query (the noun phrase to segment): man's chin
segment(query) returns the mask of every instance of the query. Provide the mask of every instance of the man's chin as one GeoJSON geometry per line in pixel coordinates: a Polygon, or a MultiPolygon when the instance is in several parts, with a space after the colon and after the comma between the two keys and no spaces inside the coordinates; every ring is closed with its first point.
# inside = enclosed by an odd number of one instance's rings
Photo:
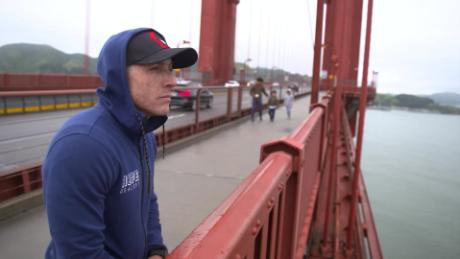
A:
{"type": "Polygon", "coordinates": [[[155,111],[154,111],[151,113],[153,117],[154,116],[167,116],[170,110],[169,107],[168,108],[155,111]]]}

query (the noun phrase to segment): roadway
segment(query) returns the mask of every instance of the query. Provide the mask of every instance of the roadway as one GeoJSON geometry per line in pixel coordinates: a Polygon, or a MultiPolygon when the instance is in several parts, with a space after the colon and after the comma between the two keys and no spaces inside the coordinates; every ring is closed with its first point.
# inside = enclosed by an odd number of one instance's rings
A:
{"type": "MultiPolygon", "coordinates": [[[[41,160],[45,154],[48,144],[55,133],[69,117],[81,111],[81,108],[76,110],[69,110],[39,113],[32,113],[16,115],[0,116],[0,175],[7,170],[17,168],[22,165],[26,165],[41,160]]],[[[227,113],[227,92],[220,90],[220,92],[215,92],[213,106],[211,109],[206,109],[200,110],[199,120],[202,121],[215,117],[223,115],[227,113]]],[[[166,130],[175,128],[195,123],[195,112],[185,109],[177,108],[173,108],[165,127],[166,130]]],[[[249,108],[251,104],[250,96],[247,92],[243,92],[242,109],[249,108]]],[[[232,102],[232,110],[234,113],[237,109],[237,92],[234,88],[232,102]]]]}
{"type": "MultiPolygon", "coordinates": [[[[162,159],[157,160],[155,166],[155,189],[159,198],[160,214],[165,242],[171,251],[219,204],[235,189],[237,185],[253,171],[259,163],[260,147],[265,142],[288,135],[307,118],[310,97],[306,97],[295,101],[291,120],[287,119],[284,107],[279,108],[276,113],[276,118],[273,123],[269,122],[268,115],[264,113],[264,120],[253,122],[246,120],[223,131],[218,132],[211,137],[206,138],[189,146],[185,146],[162,159]]],[[[50,238],[46,215],[44,208],[40,207],[33,210],[0,223],[0,250],[2,259],[29,258],[42,258],[50,238]]]]}
{"type": "MultiPolygon", "coordinates": [[[[81,108],[76,110],[69,110],[52,112],[34,113],[5,116],[0,117],[0,172],[15,168],[21,165],[35,162],[42,159],[46,151],[48,144],[56,132],[68,118],[82,110],[81,108]]],[[[191,124],[195,122],[195,112],[185,109],[177,108],[173,108],[165,127],[166,129],[170,129],[191,124]]],[[[227,96],[217,95],[214,98],[213,108],[209,109],[204,109],[200,111],[200,120],[204,120],[221,115],[226,114],[227,104],[227,96]]],[[[250,106],[249,99],[246,95],[242,106],[246,108],[250,106]]]]}

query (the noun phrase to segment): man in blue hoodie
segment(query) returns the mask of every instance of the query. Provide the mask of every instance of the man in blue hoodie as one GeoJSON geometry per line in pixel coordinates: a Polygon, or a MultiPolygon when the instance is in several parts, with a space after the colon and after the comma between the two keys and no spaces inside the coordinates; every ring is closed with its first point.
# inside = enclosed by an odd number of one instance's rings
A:
{"type": "Polygon", "coordinates": [[[100,54],[97,66],[97,70],[105,85],[97,90],[99,101],[97,105],[76,115],[67,121],[53,139],[49,147],[43,167],[44,196],[52,240],[45,254],[45,258],[131,258],[164,258],[168,252],[162,238],[157,199],[153,188],[154,162],[156,154],[155,138],[151,132],[165,123],[169,109],[171,88],[176,84],[173,69],[192,66],[198,58],[196,51],[191,48],[170,48],[161,34],[151,29],[141,28],[122,32],[111,37],[105,44],[100,54]]]}

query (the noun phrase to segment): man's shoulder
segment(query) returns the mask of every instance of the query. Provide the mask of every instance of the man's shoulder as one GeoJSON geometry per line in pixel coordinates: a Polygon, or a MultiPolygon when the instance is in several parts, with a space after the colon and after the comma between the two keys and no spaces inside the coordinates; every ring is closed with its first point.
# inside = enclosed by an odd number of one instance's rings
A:
{"type": "Polygon", "coordinates": [[[117,123],[115,122],[113,117],[107,112],[102,108],[96,106],[78,113],[65,122],[64,124],[54,137],[54,142],[58,141],[58,140],[63,138],[67,138],[71,136],[79,136],[75,139],[82,138],[91,138],[96,140],[99,142],[106,142],[103,140],[109,139],[111,134],[115,132],[117,127],[117,123]]]}
{"type": "Polygon", "coordinates": [[[80,112],[68,119],[61,128],[59,132],[61,134],[68,134],[77,133],[88,134],[93,128],[99,124],[99,121],[105,117],[103,110],[102,110],[97,107],[93,107],[86,110],[80,112]]]}

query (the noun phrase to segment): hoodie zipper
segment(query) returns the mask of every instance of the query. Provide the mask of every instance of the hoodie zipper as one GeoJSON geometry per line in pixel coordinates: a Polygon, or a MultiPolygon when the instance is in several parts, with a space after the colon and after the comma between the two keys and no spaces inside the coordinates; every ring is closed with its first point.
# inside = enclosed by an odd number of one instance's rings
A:
{"type": "MultiPolygon", "coordinates": [[[[140,119],[141,134],[141,138],[143,142],[143,149],[144,153],[142,154],[145,156],[141,157],[141,160],[145,161],[145,163],[147,170],[146,169],[147,175],[147,192],[150,196],[151,186],[151,176],[149,159],[147,143],[145,130],[143,124],[141,120],[140,119]]],[[[142,162],[142,166],[144,166],[144,162],[142,162]]],[[[142,146],[141,142],[140,144],[139,142],[140,146],[142,146]]]]}
{"type": "MultiPolygon", "coordinates": [[[[146,253],[147,247],[147,236],[146,229],[144,223],[144,194],[144,183],[142,183],[141,186],[142,186],[141,195],[140,205],[141,207],[141,215],[140,213],[142,227],[144,234],[144,258],[146,257],[147,251],[146,253]]],[[[138,149],[139,154],[139,158],[141,165],[141,169],[144,176],[145,176],[145,168],[143,159],[142,152],[141,144],[139,142],[139,151],[138,149]]]]}
{"type": "MultiPolygon", "coordinates": [[[[139,156],[143,173],[147,175],[147,198],[151,197],[150,196],[151,183],[150,176],[150,166],[148,154],[147,142],[145,136],[145,130],[141,119],[139,117],[139,121],[141,130],[141,136],[142,143],[138,141],[139,145],[139,156]]],[[[144,231],[144,259],[147,255],[147,233],[146,228],[144,225],[143,209],[144,207],[144,190],[142,190],[141,209],[141,217],[142,227],[144,231]]],[[[144,184],[141,185],[144,186],[144,184]]]]}

